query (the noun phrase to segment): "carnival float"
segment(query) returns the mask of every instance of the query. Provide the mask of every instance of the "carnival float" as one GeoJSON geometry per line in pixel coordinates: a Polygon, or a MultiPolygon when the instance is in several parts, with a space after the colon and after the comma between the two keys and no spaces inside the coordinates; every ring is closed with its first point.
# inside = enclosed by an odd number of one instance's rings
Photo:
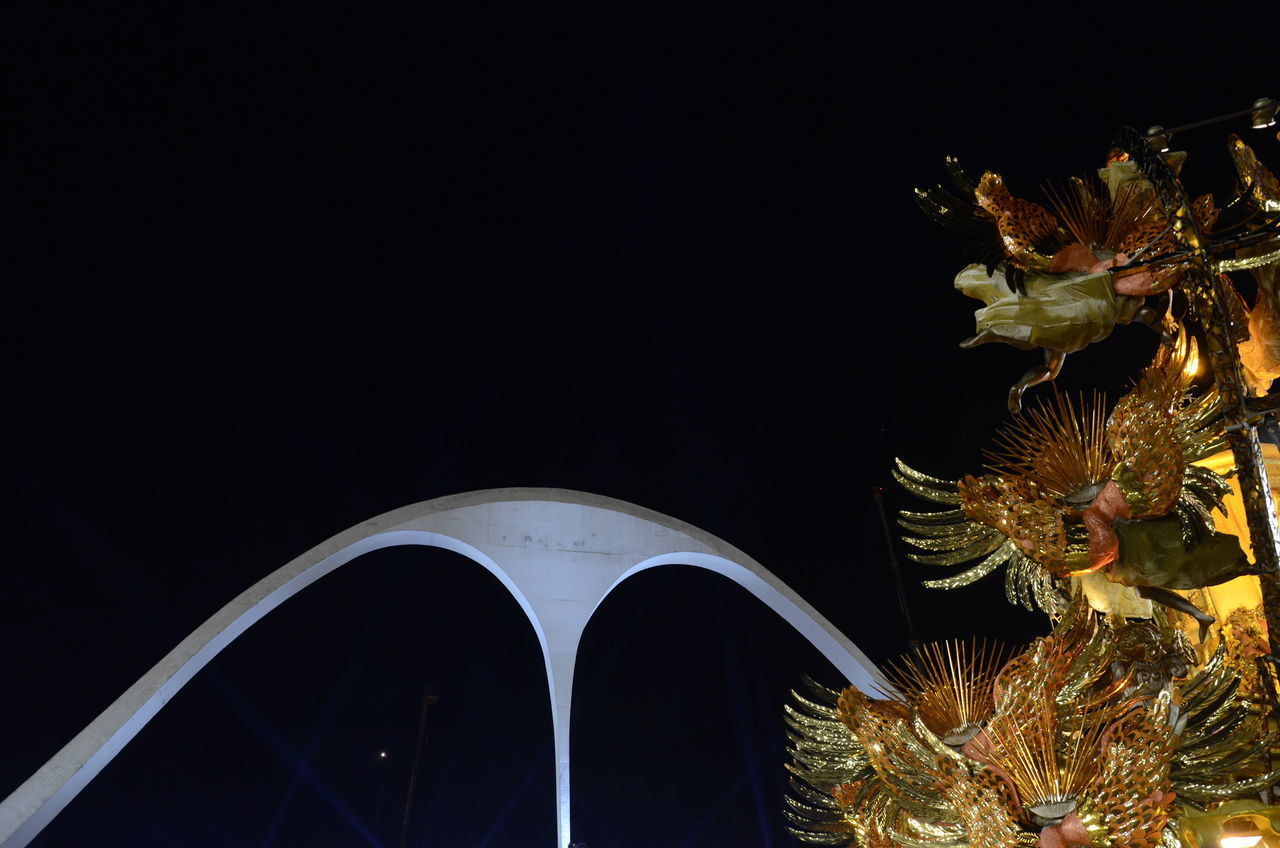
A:
{"type": "Polygon", "coordinates": [[[1225,138],[1237,181],[1233,197],[1189,196],[1180,177],[1187,156],[1169,147],[1179,131],[1246,118],[1255,130],[1275,126],[1277,102],[1262,98],[1247,110],[1171,131],[1120,129],[1096,172],[1044,186],[1042,201],[1028,199],[992,170],[973,177],[953,158],[946,159],[947,184],[916,190],[918,204],[929,217],[966,234],[974,260],[954,278],[958,291],[980,301],[976,334],[961,345],[1003,344],[1044,354],[1008,391],[1009,420],[985,446],[985,468],[951,481],[898,461],[892,475],[921,506],[898,513],[903,540],[914,561],[943,571],[924,585],[947,591],[1002,573],[1008,602],[1047,614],[1047,633],[1020,649],[973,638],[912,645],[899,660],[886,664],[877,691],[835,690],[809,680],[787,708],[793,790],[787,812],[793,833],[805,842],[866,848],[1070,848],[1242,848],[1280,845],[1280,679],[1271,634],[1280,633],[1280,544],[1273,488],[1280,488],[1280,452],[1258,436],[1280,408],[1270,384],[1280,373],[1280,182],[1239,134],[1225,138]],[[1156,354],[1117,401],[1060,391],[1054,382],[1069,354],[1106,341],[1118,324],[1146,323],[1158,336],[1156,354]]]}

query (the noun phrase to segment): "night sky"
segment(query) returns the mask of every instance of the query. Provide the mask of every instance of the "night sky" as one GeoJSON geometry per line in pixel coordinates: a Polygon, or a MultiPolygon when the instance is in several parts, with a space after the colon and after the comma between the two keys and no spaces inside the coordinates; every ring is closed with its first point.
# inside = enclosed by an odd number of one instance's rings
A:
{"type": "MultiPolygon", "coordinates": [[[[882,485],[890,509],[922,507],[890,484],[892,456],[942,477],[976,471],[1010,384],[1038,355],[998,346],[960,352],[975,307],[951,289],[964,243],[916,211],[910,189],[943,179],[942,156],[1003,172],[1015,195],[1098,166],[1117,126],[1175,125],[1242,108],[1279,87],[1199,24],[1174,45],[1131,29],[1122,40],[1090,25],[1052,38],[956,18],[921,27],[919,10],[884,11],[882,22],[696,4],[677,15],[595,13],[484,2],[449,16],[386,6],[257,4],[10,5],[3,14],[5,248],[3,565],[0,795],[12,790],[202,621],[254,582],[333,534],[392,508],[462,491],[540,485],[600,493],[672,515],[729,541],[771,569],[879,662],[908,644],[871,492],[882,485]]],[[[39,848],[397,845],[425,681],[437,682],[409,832],[409,846],[548,846],[554,844],[552,736],[542,660],[532,628],[495,578],[460,555],[397,548],[359,558],[272,613],[202,670],[33,844],[39,848]]],[[[598,848],[785,845],[782,703],[805,671],[833,687],[843,683],[822,656],[742,588],[696,568],[647,571],[609,596],[585,633],[574,693],[574,839],[598,848]]],[[[906,563],[906,597],[922,640],[977,633],[1019,642],[1044,631],[1045,618],[1006,605],[998,578],[946,595],[918,588],[931,569],[906,563]]],[[[1109,341],[1068,359],[1061,383],[1118,393],[1156,347],[1154,333],[1124,326],[1109,341]]],[[[1225,195],[1232,185],[1223,129],[1187,134],[1189,187],[1225,195]]],[[[1275,132],[1248,134],[1263,160],[1280,170],[1275,132]]]]}

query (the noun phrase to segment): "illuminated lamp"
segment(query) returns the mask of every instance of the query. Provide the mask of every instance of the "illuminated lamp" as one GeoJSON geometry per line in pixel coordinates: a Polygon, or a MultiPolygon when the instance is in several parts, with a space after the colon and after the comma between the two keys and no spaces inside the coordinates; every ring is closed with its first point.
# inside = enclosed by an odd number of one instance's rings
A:
{"type": "Polygon", "coordinates": [[[1274,100],[1270,98],[1260,98],[1254,102],[1251,117],[1253,129],[1261,129],[1276,125],[1277,120],[1277,110],[1280,105],[1274,100]]]}
{"type": "Polygon", "coordinates": [[[1170,148],[1170,143],[1173,133],[1160,126],[1153,126],[1148,129],[1146,134],[1148,141],[1152,148],[1160,152],[1167,152],[1170,148]]]}

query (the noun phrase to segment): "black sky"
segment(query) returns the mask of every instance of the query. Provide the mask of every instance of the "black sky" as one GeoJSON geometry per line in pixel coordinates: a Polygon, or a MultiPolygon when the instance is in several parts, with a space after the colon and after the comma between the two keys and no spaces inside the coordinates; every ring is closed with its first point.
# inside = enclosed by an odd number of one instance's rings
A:
{"type": "MultiPolygon", "coordinates": [[[[1277,90],[1208,24],[1172,40],[1139,28],[1071,27],[1056,35],[962,18],[921,23],[919,10],[880,10],[883,21],[697,5],[676,14],[538,10],[489,2],[452,16],[403,7],[261,4],[239,8],[178,4],[13,5],[2,28],[8,89],[3,196],[7,206],[4,457],[3,724],[0,789],[6,795],[191,630],[248,585],[329,536],[391,508],[452,493],[499,486],[552,486],[606,494],[675,516],[734,543],[789,583],[878,662],[907,643],[871,498],[895,455],[943,477],[976,469],[1010,383],[1033,354],[954,346],[972,332],[972,305],[950,289],[963,245],[915,211],[910,188],[941,179],[943,155],[1002,171],[1017,194],[1098,165],[1118,125],[1177,124],[1236,109],[1277,90]]],[[[515,603],[476,565],[443,551],[393,550],[364,557],[277,610],[209,664],[37,840],[35,846],[394,846],[424,680],[439,680],[409,844],[440,846],[547,846],[554,838],[550,717],[537,642],[515,603]]],[[[693,569],[646,572],[610,597],[587,632],[574,693],[574,838],[601,847],[784,845],[781,705],[803,671],[838,686],[826,661],[744,591],[693,569]]],[[[1005,605],[997,582],[939,597],[915,587],[928,570],[907,565],[907,595],[922,639],[978,633],[1020,641],[1043,630],[1043,618],[1005,605]]],[[[1113,339],[1068,360],[1064,385],[1119,389],[1155,347],[1146,330],[1122,327],[1113,339]]],[[[1188,138],[1192,188],[1230,189],[1222,132],[1188,138]]],[[[1256,133],[1259,154],[1280,167],[1280,143],[1256,133]]],[[[888,487],[891,508],[919,506],[888,487]]]]}

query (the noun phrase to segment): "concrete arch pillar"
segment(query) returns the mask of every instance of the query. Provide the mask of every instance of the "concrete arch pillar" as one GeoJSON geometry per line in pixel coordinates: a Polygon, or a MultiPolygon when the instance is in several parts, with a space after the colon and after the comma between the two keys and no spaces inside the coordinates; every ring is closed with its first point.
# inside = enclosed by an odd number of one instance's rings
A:
{"type": "Polygon", "coordinates": [[[321,577],[366,552],[398,545],[430,545],[463,554],[492,572],[512,594],[531,621],[544,655],[551,702],[556,760],[558,845],[565,848],[570,844],[570,721],[576,653],[586,624],[605,596],[628,577],[658,565],[681,564],[709,569],[739,583],[796,628],[853,683],[864,689],[871,685],[876,669],[858,648],[807,603],[753,559],[722,540],[681,521],[622,501],[569,490],[515,488],[478,491],[435,499],[388,512],[330,538],[252,586],[203,623],[0,804],[0,848],[22,848],[34,838],[199,669],[268,612],[321,577]]]}

